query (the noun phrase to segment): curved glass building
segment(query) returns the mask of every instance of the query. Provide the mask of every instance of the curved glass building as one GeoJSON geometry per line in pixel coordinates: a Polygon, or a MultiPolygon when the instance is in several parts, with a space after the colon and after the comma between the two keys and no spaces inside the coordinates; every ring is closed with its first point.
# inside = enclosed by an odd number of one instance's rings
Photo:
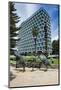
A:
{"type": "Polygon", "coordinates": [[[36,43],[37,45],[36,46],[37,50],[36,48],[37,53],[39,51],[45,52],[46,50],[46,44],[47,46],[47,50],[48,54],[50,54],[52,49],[51,46],[51,28],[50,17],[46,11],[47,10],[41,8],[37,11],[25,21],[21,24],[21,28],[19,32],[20,41],[17,43],[17,46],[20,54],[25,53],[33,53],[35,50],[35,44],[34,39],[32,33],[32,28],[35,27],[37,28],[38,32],[38,34],[36,43]],[[46,38],[45,31],[47,35],[47,39],[46,38]],[[47,45],[46,42],[46,40],[47,41],[47,45]]]}

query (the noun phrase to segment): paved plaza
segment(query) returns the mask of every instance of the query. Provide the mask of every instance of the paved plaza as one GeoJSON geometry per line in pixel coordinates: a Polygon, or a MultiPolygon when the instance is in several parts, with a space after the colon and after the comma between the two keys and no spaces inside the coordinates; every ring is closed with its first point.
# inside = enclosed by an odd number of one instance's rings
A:
{"type": "Polygon", "coordinates": [[[24,72],[23,73],[22,68],[17,69],[14,67],[10,66],[10,71],[12,72],[13,76],[13,78],[10,82],[10,87],[14,87],[27,86],[41,85],[49,85],[54,84],[58,84],[58,69],[48,69],[48,71],[44,71],[44,68],[40,68],[42,69],[40,70],[36,68],[35,67],[34,71],[30,71],[33,69],[31,68],[26,68],[26,71],[24,72]]]}

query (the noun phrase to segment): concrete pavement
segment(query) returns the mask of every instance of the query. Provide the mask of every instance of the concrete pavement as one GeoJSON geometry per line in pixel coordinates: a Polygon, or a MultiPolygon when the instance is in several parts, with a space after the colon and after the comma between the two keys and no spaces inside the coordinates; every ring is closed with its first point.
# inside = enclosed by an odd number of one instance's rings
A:
{"type": "Polygon", "coordinates": [[[23,73],[22,68],[16,69],[16,68],[11,66],[10,69],[10,70],[13,74],[14,78],[10,81],[10,87],[15,87],[28,86],[42,85],[49,85],[54,84],[58,84],[58,69],[48,69],[48,71],[44,72],[44,68],[43,68],[40,70],[35,68],[35,71],[32,72],[31,69],[33,68],[26,68],[26,71],[24,72],[23,73]]]}

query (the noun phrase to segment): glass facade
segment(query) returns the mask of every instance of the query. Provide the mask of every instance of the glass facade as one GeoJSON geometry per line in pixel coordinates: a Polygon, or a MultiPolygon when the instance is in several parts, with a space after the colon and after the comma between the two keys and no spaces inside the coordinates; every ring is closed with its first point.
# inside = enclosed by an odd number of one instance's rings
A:
{"type": "Polygon", "coordinates": [[[41,9],[41,7],[39,10],[34,13],[34,14],[21,24],[21,28],[19,32],[20,41],[18,42],[17,46],[20,54],[23,53],[27,52],[27,53],[31,52],[31,53],[35,51],[35,45],[34,47],[35,44],[34,39],[32,35],[32,29],[35,25],[36,29],[37,27],[38,33],[36,44],[38,45],[36,45],[37,49],[37,53],[39,51],[43,51],[44,53],[45,49],[45,32],[44,27],[46,22],[47,28],[47,41],[48,45],[47,43],[48,51],[49,55],[50,54],[52,49],[51,48],[51,29],[50,18],[48,14],[45,9],[41,9]]]}

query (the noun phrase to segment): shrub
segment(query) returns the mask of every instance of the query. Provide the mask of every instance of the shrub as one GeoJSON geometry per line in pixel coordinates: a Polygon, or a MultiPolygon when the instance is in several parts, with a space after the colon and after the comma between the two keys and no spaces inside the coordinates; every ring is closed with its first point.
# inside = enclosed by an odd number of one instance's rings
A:
{"type": "Polygon", "coordinates": [[[10,60],[14,60],[15,62],[16,58],[14,55],[13,55],[10,55],[10,60]]]}

